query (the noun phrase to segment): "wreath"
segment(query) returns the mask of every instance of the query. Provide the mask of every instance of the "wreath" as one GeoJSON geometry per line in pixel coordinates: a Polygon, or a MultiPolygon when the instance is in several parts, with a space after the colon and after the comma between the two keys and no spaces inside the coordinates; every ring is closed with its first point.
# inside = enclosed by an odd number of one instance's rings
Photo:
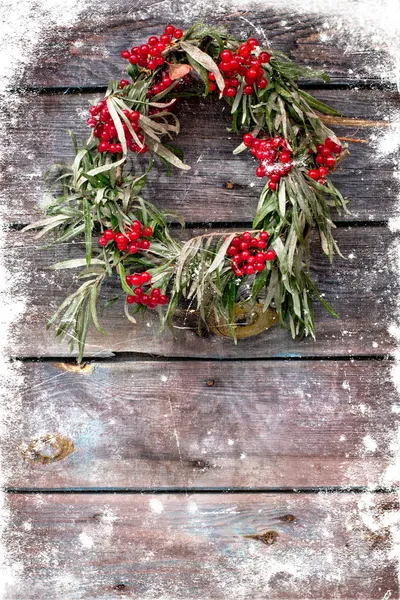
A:
{"type": "Polygon", "coordinates": [[[348,212],[345,201],[328,177],[349,151],[323,122],[323,115],[341,115],[298,87],[296,82],[301,75],[329,79],[325,74],[297,65],[281,52],[262,48],[255,37],[242,42],[214,27],[197,24],[184,32],[169,24],[162,35],[149,37],[147,43],[121,52],[130,78],[110,82],[104,98],[89,108],[90,137],[79,146],[71,131],[76,154],[72,166],[58,168],[57,177],[51,177],[52,200],[46,209],[46,218],[25,227],[39,229],[37,237],[53,232],[55,245],[78,239],[85,245],[85,257],[56,263],[54,269],[80,268],[81,286],[66,298],[47,325],[56,325],[56,335],[69,339],[71,352],[78,343],[78,361],[82,360],[90,321],[104,334],[97,317],[101,286],[108,276],[119,275],[126,317],[134,324],[134,313],[155,309],[160,317],[162,329],[168,323],[173,329],[173,317],[178,304],[194,306],[207,327],[221,328],[236,340],[239,336],[238,318],[273,311],[282,326],[288,326],[293,337],[315,336],[313,297],[317,298],[333,316],[338,317],[318,291],[309,274],[309,235],[313,227],[318,230],[322,251],[331,259],[339,250],[332,235],[331,207],[348,212]],[[187,170],[182,153],[169,142],[179,131],[179,121],[174,112],[180,97],[215,95],[229,105],[231,129],[235,132],[244,131],[241,144],[232,152],[248,151],[258,163],[254,174],[265,182],[250,231],[211,232],[183,241],[173,238],[169,224],[178,216],[165,212],[141,196],[147,175],[156,161],[161,160],[170,176],[170,166],[187,170]],[[150,156],[145,166],[137,155],[150,156]]]}

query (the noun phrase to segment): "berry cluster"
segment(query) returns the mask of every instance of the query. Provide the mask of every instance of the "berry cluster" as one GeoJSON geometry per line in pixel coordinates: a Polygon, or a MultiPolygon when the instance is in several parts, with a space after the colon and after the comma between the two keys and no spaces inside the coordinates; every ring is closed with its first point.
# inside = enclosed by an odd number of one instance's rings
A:
{"type": "Polygon", "coordinates": [[[269,177],[268,187],[273,191],[277,190],[277,185],[280,179],[288,173],[293,167],[293,162],[292,153],[287,146],[286,140],[278,136],[272,138],[256,139],[249,133],[243,134],[243,142],[246,147],[250,148],[250,151],[260,163],[255,172],[258,177],[269,177]]]}
{"type": "MultiPolygon", "coordinates": [[[[265,89],[268,84],[262,65],[270,62],[270,55],[266,52],[258,52],[259,43],[257,39],[253,38],[249,38],[246,42],[241,45],[235,53],[229,50],[223,50],[220,54],[219,68],[222,73],[225,80],[225,87],[222,95],[229,97],[234,97],[240,84],[240,82],[237,76],[243,77],[245,84],[243,90],[244,95],[252,95],[255,85],[257,89],[265,89]]],[[[209,73],[210,85],[210,91],[214,91],[216,88],[214,73],[209,73]]]]}
{"type": "MultiPolygon", "coordinates": [[[[104,100],[90,107],[89,111],[91,116],[87,119],[87,123],[90,127],[94,128],[93,135],[101,140],[97,147],[99,152],[122,153],[122,146],[118,138],[118,134],[113,120],[106,105],[106,101],[104,100]]],[[[122,128],[123,128],[127,144],[131,151],[143,154],[147,152],[148,148],[144,141],[144,136],[142,130],[138,124],[140,116],[139,111],[135,111],[124,110],[123,112],[129,121],[132,129],[136,134],[143,147],[136,143],[126,123],[121,121],[122,128]]]]}
{"type": "Polygon", "coordinates": [[[308,170],[308,176],[322,185],[326,185],[326,181],[324,178],[327,174],[329,170],[334,168],[336,164],[336,155],[340,154],[342,150],[342,147],[334,142],[331,138],[326,138],[324,144],[319,144],[316,146],[317,150],[315,161],[317,168],[308,170]]]}
{"type": "Polygon", "coordinates": [[[239,236],[235,236],[232,240],[230,245],[227,250],[226,255],[231,258],[231,266],[236,276],[240,277],[244,275],[251,275],[264,270],[266,261],[271,261],[276,258],[276,254],[274,250],[270,249],[266,250],[267,246],[267,241],[269,237],[267,232],[260,232],[259,238],[255,237],[249,232],[245,232],[239,236]]]}
{"type": "Polygon", "coordinates": [[[151,283],[151,276],[147,271],[126,276],[126,283],[134,288],[133,291],[133,295],[128,295],[126,299],[127,303],[130,304],[136,303],[141,304],[149,308],[153,309],[158,305],[164,305],[168,303],[168,297],[162,294],[160,288],[151,288],[148,293],[145,293],[141,286],[151,283]]]}
{"type": "Polygon", "coordinates": [[[161,55],[174,40],[176,41],[182,38],[183,34],[182,30],[176,28],[170,24],[165,27],[164,32],[159,38],[153,35],[148,38],[147,43],[140,46],[135,46],[130,50],[123,50],[121,53],[121,57],[129,61],[130,64],[143,68],[153,70],[165,63],[165,58],[161,55]]]}
{"type": "Polygon", "coordinates": [[[105,246],[110,242],[115,243],[118,249],[122,252],[126,251],[130,254],[134,254],[141,250],[149,250],[150,246],[150,242],[147,238],[151,237],[153,231],[151,227],[145,227],[137,220],[132,222],[131,227],[126,230],[125,234],[120,232],[115,232],[109,228],[105,230],[98,240],[99,246],[105,246]]]}

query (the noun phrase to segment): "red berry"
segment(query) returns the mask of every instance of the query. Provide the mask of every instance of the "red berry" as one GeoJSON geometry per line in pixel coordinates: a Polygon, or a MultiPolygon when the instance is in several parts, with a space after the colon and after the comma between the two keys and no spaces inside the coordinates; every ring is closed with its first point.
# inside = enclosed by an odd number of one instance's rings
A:
{"type": "Polygon", "coordinates": [[[133,254],[137,253],[139,249],[137,244],[133,242],[131,243],[130,243],[127,249],[128,249],[128,253],[133,254]]]}
{"type": "Polygon", "coordinates": [[[279,159],[280,162],[282,163],[286,163],[290,162],[292,158],[290,153],[286,152],[281,152],[279,159]]]}
{"type": "Polygon", "coordinates": [[[228,87],[224,93],[227,97],[234,97],[236,94],[236,88],[234,87],[228,87]]]}
{"type": "Polygon", "coordinates": [[[241,242],[240,247],[241,251],[244,251],[249,249],[249,244],[246,242],[241,242]]]}
{"type": "Polygon", "coordinates": [[[130,52],[127,50],[123,50],[120,54],[122,58],[127,59],[129,59],[130,55],[130,52]]]}
{"type": "Polygon", "coordinates": [[[140,243],[140,247],[145,250],[148,250],[150,247],[150,242],[147,240],[142,240],[140,243]]]}
{"type": "Polygon", "coordinates": [[[262,262],[259,262],[255,263],[254,267],[256,271],[263,271],[265,267],[265,264],[262,262]]]}
{"type": "Polygon", "coordinates": [[[97,148],[100,153],[103,153],[109,150],[109,144],[106,142],[100,142],[100,143],[97,148]]]}
{"type": "Polygon", "coordinates": [[[220,58],[222,62],[228,62],[232,60],[233,56],[232,52],[228,50],[221,51],[220,58]]]}
{"type": "Polygon", "coordinates": [[[122,79],[121,81],[120,79],[119,85],[119,89],[122,89],[128,85],[129,85],[129,81],[127,80],[122,79]]]}
{"type": "Polygon", "coordinates": [[[158,39],[156,36],[150,36],[148,39],[148,45],[152,47],[156,46],[159,40],[158,39]]]}
{"type": "Polygon", "coordinates": [[[183,31],[180,29],[176,29],[173,35],[174,38],[177,39],[181,39],[183,36],[183,31]]]}
{"type": "Polygon", "coordinates": [[[325,162],[325,160],[323,156],[319,154],[318,153],[315,159],[316,164],[321,165],[323,165],[325,162]]]}
{"type": "Polygon", "coordinates": [[[246,95],[251,95],[253,92],[253,86],[251,85],[245,85],[243,89],[243,93],[246,95]]]}
{"type": "Polygon", "coordinates": [[[128,241],[127,237],[124,234],[120,233],[115,235],[115,240],[117,244],[122,244],[120,245],[126,244],[127,246],[128,241]]]}
{"type": "MultiPolygon", "coordinates": [[[[134,274],[136,275],[131,276],[131,285],[136,286],[142,285],[141,284],[142,280],[140,275],[134,274]]],[[[135,290],[135,292],[138,292],[138,290],[135,290]]]]}
{"type": "Polygon", "coordinates": [[[140,236],[140,235],[139,231],[135,230],[136,231],[131,231],[128,235],[129,238],[131,242],[138,240],[140,236]]]}
{"type": "Polygon", "coordinates": [[[253,48],[259,45],[259,43],[257,39],[255,38],[249,38],[247,41],[247,45],[251,48],[253,48]]]}
{"type": "Polygon", "coordinates": [[[337,144],[335,144],[333,148],[333,152],[337,155],[341,153],[342,151],[342,146],[341,146],[337,144]]]}
{"type": "Polygon", "coordinates": [[[264,240],[259,240],[257,243],[257,248],[261,250],[265,249],[267,245],[266,241],[264,240]]]}
{"type": "Polygon", "coordinates": [[[316,170],[312,169],[308,171],[308,175],[311,179],[316,180],[318,179],[320,175],[318,170],[316,170]]]}
{"type": "Polygon", "coordinates": [[[268,82],[267,79],[263,78],[262,78],[257,81],[257,85],[258,89],[264,89],[268,86],[268,82]]]}
{"type": "Polygon", "coordinates": [[[245,134],[244,134],[242,139],[245,146],[247,147],[251,147],[252,143],[254,138],[253,138],[252,134],[248,133],[247,133],[245,134]]]}
{"type": "Polygon", "coordinates": [[[164,29],[165,34],[173,36],[172,35],[174,34],[175,28],[172,24],[167,24],[164,29]]]}
{"type": "Polygon", "coordinates": [[[106,229],[103,233],[103,237],[104,237],[108,240],[113,240],[115,237],[115,233],[110,229],[106,229]]]}
{"type": "Polygon", "coordinates": [[[239,52],[239,55],[245,58],[249,57],[250,53],[250,51],[249,47],[243,44],[244,45],[241,45],[238,52],[239,52]]]}
{"type": "Polygon", "coordinates": [[[322,166],[320,168],[319,166],[318,172],[321,177],[323,177],[328,173],[328,169],[326,167],[322,166]]]}
{"type": "Polygon", "coordinates": [[[263,231],[261,232],[260,232],[259,236],[261,240],[268,240],[269,236],[269,234],[267,232],[263,231]]]}
{"type": "Polygon", "coordinates": [[[98,240],[99,245],[101,246],[105,246],[107,245],[109,240],[108,240],[103,236],[101,236],[98,240]]]}
{"type": "Polygon", "coordinates": [[[266,260],[265,254],[261,252],[258,252],[255,257],[257,261],[258,262],[262,262],[266,260]]]}
{"type": "Polygon", "coordinates": [[[153,231],[153,229],[149,226],[144,228],[143,227],[142,234],[145,237],[150,237],[152,235],[153,231]]]}
{"type": "Polygon", "coordinates": [[[231,242],[231,246],[239,246],[241,242],[241,239],[237,236],[233,237],[233,238],[231,242]]]}
{"type": "Polygon", "coordinates": [[[209,87],[210,92],[211,92],[215,91],[217,87],[215,83],[214,82],[210,82],[209,87]]]}
{"type": "Polygon", "coordinates": [[[157,63],[156,60],[150,59],[149,61],[148,59],[147,65],[148,69],[153,70],[157,67],[157,63]]]}
{"type": "Polygon", "coordinates": [[[264,177],[266,174],[264,167],[260,166],[256,168],[255,172],[257,177],[264,177]]]}
{"type": "Polygon", "coordinates": [[[96,127],[97,123],[97,120],[93,117],[89,117],[86,122],[88,126],[92,127],[92,128],[96,127]]]}
{"type": "Polygon", "coordinates": [[[278,183],[281,177],[279,173],[271,173],[269,176],[271,182],[276,183],[278,183]]]}
{"type": "Polygon", "coordinates": [[[165,44],[169,44],[171,42],[171,38],[170,35],[166,34],[164,34],[160,36],[160,42],[165,44]]]}
{"type": "Polygon", "coordinates": [[[151,280],[151,276],[148,272],[144,272],[140,274],[141,279],[142,283],[149,283],[151,280]]]}
{"type": "Polygon", "coordinates": [[[244,261],[249,259],[250,257],[251,256],[249,251],[247,250],[240,253],[240,259],[244,261]]]}
{"type": "MultiPolygon", "coordinates": [[[[336,145],[336,144],[330,137],[326,138],[324,142],[324,146],[325,146],[329,149],[333,151],[333,150],[336,145]]],[[[318,150],[318,145],[317,148],[318,150]]]]}
{"type": "Polygon", "coordinates": [[[323,178],[319,178],[318,181],[319,184],[324,185],[326,184],[326,180],[323,178]]]}
{"type": "Polygon", "coordinates": [[[242,240],[248,242],[246,241],[250,241],[251,237],[251,233],[246,231],[242,235],[242,240]]]}
{"type": "Polygon", "coordinates": [[[168,297],[165,295],[161,295],[159,298],[158,302],[160,305],[164,305],[168,303],[168,297]]]}
{"type": "Polygon", "coordinates": [[[268,186],[271,191],[276,191],[277,187],[277,183],[270,180],[268,183],[268,186]]]}
{"type": "Polygon", "coordinates": [[[250,275],[254,274],[255,273],[255,269],[253,265],[246,265],[243,270],[244,270],[245,274],[250,275]]]}
{"type": "Polygon", "coordinates": [[[334,167],[336,163],[336,159],[334,157],[330,156],[329,156],[325,159],[325,163],[327,167],[332,168],[334,167]]]}
{"type": "Polygon", "coordinates": [[[129,63],[132,64],[137,64],[139,61],[139,59],[137,55],[133,54],[129,56],[129,63]]]}
{"type": "Polygon", "coordinates": [[[266,260],[271,261],[275,259],[276,258],[276,254],[274,250],[270,249],[268,250],[267,250],[265,254],[266,260]]]}
{"type": "Polygon", "coordinates": [[[325,146],[323,146],[320,151],[320,154],[326,158],[327,157],[331,156],[331,150],[325,146]]]}
{"type": "Polygon", "coordinates": [[[132,304],[136,302],[136,300],[135,296],[131,295],[128,295],[126,298],[126,300],[128,304],[132,304]]]}
{"type": "Polygon", "coordinates": [[[270,60],[270,56],[268,52],[261,52],[258,57],[259,62],[263,64],[268,63],[270,60]]]}

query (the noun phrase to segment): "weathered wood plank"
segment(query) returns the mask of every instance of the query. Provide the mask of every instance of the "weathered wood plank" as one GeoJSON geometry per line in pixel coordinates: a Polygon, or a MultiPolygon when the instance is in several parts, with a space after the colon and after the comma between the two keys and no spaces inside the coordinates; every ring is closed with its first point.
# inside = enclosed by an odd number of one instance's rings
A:
{"type": "MultiPolygon", "coordinates": [[[[203,357],[213,358],[230,357],[238,358],[291,356],[380,355],[395,351],[395,342],[387,332],[397,306],[398,281],[393,275],[390,253],[394,238],[386,227],[367,228],[339,228],[335,235],[345,259],[335,258],[333,265],[322,255],[315,240],[312,245],[312,275],[318,287],[340,316],[340,321],[330,317],[321,306],[316,306],[317,342],[307,338],[301,341],[293,341],[289,333],[276,327],[256,337],[240,340],[236,346],[231,339],[216,336],[202,337],[197,336],[197,316],[181,310],[177,317],[176,340],[168,330],[160,335],[158,318],[151,312],[135,326],[129,323],[123,315],[122,300],[107,310],[101,319],[109,334],[105,336],[92,332],[87,344],[87,356],[103,356],[115,352],[131,351],[166,356],[203,357]]],[[[54,331],[45,331],[45,322],[64,298],[67,290],[76,287],[72,272],[50,272],[45,269],[52,263],[83,255],[78,244],[66,244],[55,249],[41,250],[31,235],[14,232],[9,239],[9,251],[5,259],[12,261],[12,271],[21,275],[15,285],[27,300],[27,311],[23,318],[15,323],[9,350],[13,356],[64,356],[68,354],[68,345],[55,342],[54,331]]],[[[120,291],[119,282],[115,279],[104,286],[103,298],[115,297],[120,291]]],[[[184,235],[197,235],[199,231],[191,230],[184,235]]]]}
{"type": "Polygon", "coordinates": [[[349,43],[349,35],[354,38],[355,28],[346,34],[343,28],[343,19],[332,18],[327,14],[307,14],[307,9],[296,9],[294,5],[280,10],[270,7],[265,10],[236,7],[233,11],[230,2],[224,5],[207,2],[195,5],[187,0],[168,2],[168,9],[165,4],[156,2],[139,8],[127,0],[122,0],[114,6],[107,6],[107,12],[98,0],[94,0],[87,9],[83,8],[75,26],[54,28],[46,32],[41,42],[40,59],[29,67],[21,78],[22,85],[45,86],[85,86],[106,85],[109,79],[116,79],[123,73],[125,65],[120,57],[121,50],[134,44],[146,41],[149,35],[162,32],[166,23],[173,19],[175,25],[185,29],[198,20],[227,28],[230,33],[244,39],[255,34],[269,46],[289,53],[297,62],[319,69],[323,68],[329,73],[333,81],[378,82],[390,71],[391,59],[385,54],[383,44],[374,44],[366,33],[358,32],[359,44],[349,43]],[[386,67],[383,74],[382,63],[386,67]]]}
{"type": "Polygon", "coordinates": [[[70,495],[13,495],[8,499],[13,516],[6,539],[24,572],[8,588],[7,600],[47,600],[50,596],[62,600],[115,600],[125,597],[147,600],[224,600],[230,598],[262,600],[304,600],[308,599],[369,600],[398,597],[398,583],[393,546],[396,521],[398,517],[398,501],[395,495],[313,494],[309,495],[255,494],[157,495],[74,494],[70,495]],[[267,543],[244,536],[267,533],[267,543]]]}
{"type": "MultiPolygon", "coordinates": [[[[179,113],[182,124],[182,131],[175,143],[183,149],[186,162],[192,166],[191,171],[181,172],[174,170],[172,178],[168,178],[162,164],[158,163],[151,173],[144,195],[164,209],[179,211],[189,222],[251,222],[263,183],[255,175],[255,162],[247,152],[234,157],[231,152],[238,144],[237,136],[226,132],[228,124],[226,110],[216,101],[184,101],[179,113]],[[228,180],[234,184],[232,190],[226,187],[228,180]]],[[[27,96],[21,103],[17,115],[10,116],[9,135],[18,152],[10,152],[5,159],[1,196],[7,204],[6,223],[26,223],[39,216],[44,189],[44,172],[55,162],[71,163],[73,156],[72,142],[66,132],[68,128],[77,131],[80,140],[89,134],[85,123],[89,101],[96,99],[93,94],[59,95],[27,96]],[[27,122],[34,134],[27,136],[27,122]]],[[[377,158],[372,144],[352,143],[350,155],[333,178],[346,198],[351,200],[352,215],[333,215],[336,221],[373,220],[386,220],[395,210],[398,185],[393,176],[393,162],[390,156],[377,158]]],[[[348,117],[381,121],[399,104],[398,94],[376,90],[314,90],[317,97],[341,110],[348,117]]],[[[387,127],[361,128],[357,126],[342,127],[337,130],[340,135],[364,139],[385,134],[387,127]]],[[[146,162],[143,158],[142,169],[146,162]]]]}
{"type": "Polygon", "coordinates": [[[26,383],[21,400],[9,408],[7,440],[3,438],[3,464],[7,466],[9,486],[13,488],[51,489],[58,488],[129,488],[137,489],[174,488],[287,488],[345,486],[383,487],[387,482],[386,472],[391,466],[390,445],[400,418],[390,409],[397,406],[395,390],[390,380],[391,363],[376,361],[323,361],[179,362],[93,362],[84,369],[61,363],[27,363],[19,370],[26,383]],[[45,465],[40,458],[25,449],[35,447],[39,454],[61,458],[54,446],[54,435],[67,437],[75,448],[74,453],[45,465]],[[53,435],[53,442],[46,443],[47,434],[53,435]]]}

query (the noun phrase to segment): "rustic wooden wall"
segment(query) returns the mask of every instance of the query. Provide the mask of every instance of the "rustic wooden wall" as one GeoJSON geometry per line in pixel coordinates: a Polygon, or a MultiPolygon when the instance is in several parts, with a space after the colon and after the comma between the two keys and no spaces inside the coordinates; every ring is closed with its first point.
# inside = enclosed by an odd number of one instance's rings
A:
{"type": "MultiPolygon", "coordinates": [[[[47,31],[37,62],[14,84],[20,99],[18,114],[10,121],[9,136],[22,151],[10,154],[4,170],[2,196],[8,202],[10,231],[8,260],[19,276],[28,299],[25,317],[15,324],[9,352],[19,361],[22,392],[10,408],[10,424],[4,442],[11,515],[7,536],[15,561],[24,567],[6,596],[11,600],[114,600],[133,597],[141,600],[318,599],[365,600],[400,597],[391,530],[400,506],[391,485],[397,483],[392,463],[393,434],[400,418],[390,374],[395,346],[387,329],[395,308],[398,286],[388,252],[395,239],[386,226],[395,206],[396,189],[391,158],[377,162],[371,144],[352,144],[351,155],[334,179],[351,203],[352,215],[334,216],[338,241],[344,255],[329,266],[314,241],[313,277],[341,317],[337,322],[317,307],[317,341],[293,342],[288,333],[277,328],[236,345],[219,337],[197,337],[194,320],[182,313],[176,341],[168,332],[160,336],[151,316],[134,328],[115,307],[102,316],[109,335],[90,334],[85,368],[75,367],[66,348],[43,326],[71,283],[71,273],[48,273],[48,264],[79,255],[83,248],[69,244],[57,249],[42,249],[31,233],[21,236],[19,228],[40,214],[43,172],[51,162],[72,158],[67,127],[84,136],[87,102],[101,95],[108,80],[123,74],[119,50],[160,30],[175,14],[181,26],[186,3],[168,2],[168,6],[135,8],[125,0],[116,4],[106,3],[95,20],[89,10],[75,26],[47,31]],[[38,144],[26,135],[27,126],[36,132],[38,144]],[[39,446],[47,461],[34,453],[39,446]]],[[[157,205],[180,211],[188,222],[188,231],[248,226],[260,190],[247,156],[230,154],[237,143],[227,131],[226,113],[215,101],[184,101],[179,111],[183,130],[177,141],[193,170],[174,174],[173,181],[157,171],[151,177],[146,193],[157,205]]],[[[333,83],[302,82],[312,93],[359,121],[338,127],[339,135],[368,139],[387,131],[386,115],[399,106],[398,96],[373,68],[385,58],[368,48],[344,51],[333,30],[327,43],[319,38],[326,18],[282,11],[222,10],[206,17],[199,2],[198,15],[226,26],[236,35],[254,34],[250,22],[262,27],[274,47],[287,51],[299,62],[327,69],[333,83]]],[[[105,288],[111,297],[117,284],[105,288]]]]}

